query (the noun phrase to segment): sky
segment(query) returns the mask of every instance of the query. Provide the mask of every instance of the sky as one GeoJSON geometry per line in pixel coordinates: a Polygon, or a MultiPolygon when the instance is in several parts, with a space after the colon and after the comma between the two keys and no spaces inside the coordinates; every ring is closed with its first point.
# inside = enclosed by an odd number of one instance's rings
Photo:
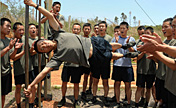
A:
{"type": "MultiPolygon", "coordinates": [[[[174,0],[128,0],[59,0],[60,3],[61,1],[61,10],[60,12],[63,16],[64,14],[65,19],[68,20],[68,16],[71,15],[71,18],[76,18],[85,22],[87,22],[87,19],[95,19],[97,15],[100,20],[104,20],[104,18],[108,19],[107,22],[110,23],[108,20],[113,21],[116,15],[119,19],[119,22],[121,22],[120,18],[122,12],[126,14],[124,15],[127,15],[127,22],[129,22],[129,13],[131,10],[131,26],[134,26],[134,23],[133,16],[136,16],[136,21],[140,20],[142,26],[143,25],[154,25],[155,22],[156,25],[161,25],[163,20],[167,18],[172,17],[175,15],[176,15],[176,1],[174,0]],[[153,20],[154,23],[153,24],[152,22],[137,4],[136,1],[139,3],[139,4],[152,20],[153,20]]],[[[43,5],[43,1],[45,0],[42,0],[42,7],[43,5]]],[[[59,1],[57,0],[53,0],[53,2],[55,1],[59,1]]],[[[2,2],[6,0],[1,0],[2,2]]],[[[22,0],[21,1],[23,4],[22,0]]]]}

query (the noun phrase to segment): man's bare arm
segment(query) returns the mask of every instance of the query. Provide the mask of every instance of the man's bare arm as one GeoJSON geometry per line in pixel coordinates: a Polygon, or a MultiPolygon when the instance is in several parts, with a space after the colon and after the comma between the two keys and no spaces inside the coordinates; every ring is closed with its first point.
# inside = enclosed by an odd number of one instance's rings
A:
{"type": "Polygon", "coordinates": [[[7,47],[0,51],[1,55],[2,58],[11,48],[12,50],[12,48],[14,45],[16,41],[16,37],[13,41],[13,39],[11,39],[9,45],[7,47]]]}
{"type": "Polygon", "coordinates": [[[20,53],[16,54],[14,58],[13,57],[13,61],[15,61],[22,57],[25,53],[25,51],[21,51],[20,53]]]}
{"type": "Polygon", "coordinates": [[[122,45],[118,43],[110,43],[111,47],[112,45],[112,50],[114,51],[122,47],[122,45]]]}
{"type": "Polygon", "coordinates": [[[153,53],[154,56],[155,57],[159,60],[165,64],[170,68],[173,70],[176,70],[176,64],[175,60],[171,58],[166,56],[161,52],[157,52],[153,53]]]}
{"type": "MultiPolygon", "coordinates": [[[[39,12],[40,12],[45,16],[48,18],[50,26],[55,30],[58,31],[60,27],[60,26],[52,14],[53,13],[51,13],[42,7],[40,5],[38,8],[39,12]]],[[[37,6],[32,0],[24,0],[24,4],[34,7],[38,7],[37,6]]]]}
{"type": "Polygon", "coordinates": [[[159,44],[157,50],[165,53],[169,55],[169,56],[176,57],[176,46],[172,46],[159,44]]]}
{"type": "Polygon", "coordinates": [[[27,89],[24,89],[24,94],[28,97],[29,96],[31,92],[31,88],[35,86],[35,84],[38,84],[46,75],[48,73],[53,69],[49,67],[45,67],[42,71],[42,73],[41,71],[30,85],[29,84],[27,89]]]}
{"type": "Polygon", "coordinates": [[[0,51],[1,55],[2,58],[10,49],[8,45],[7,47],[0,51]]]}

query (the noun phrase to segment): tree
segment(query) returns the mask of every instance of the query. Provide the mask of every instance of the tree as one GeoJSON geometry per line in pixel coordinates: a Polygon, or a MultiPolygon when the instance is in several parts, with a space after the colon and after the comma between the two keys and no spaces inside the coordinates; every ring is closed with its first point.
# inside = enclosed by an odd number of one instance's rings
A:
{"type": "Polygon", "coordinates": [[[122,11],[121,16],[122,14],[121,21],[126,21],[127,17],[122,11]]]}
{"type": "Polygon", "coordinates": [[[135,27],[137,22],[136,20],[136,16],[133,16],[134,24],[135,27]]]}
{"type": "Polygon", "coordinates": [[[115,15],[114,21],[118,26],[119,21],[117,20],[120,19],[116,16],[115,15]]]}
{"type": "MultiPolygon", "coordinates": [[[[25,22],[24,23],[25,19],[24,21],[25,17],[25,8],[23,4],[22,6],[23,2],[22,4],[23,1],[19,0],[6,0],[5,3],[7,6],[8,4],[8,10],[4,12],[5,13],[1,16],[3,17],[7,17],[13,22],[19,21],[20,22],[24,24],[25,22]]],[[[33,14],[32,16],[33,12],[31,8],[30,9],[30,15],[29,13],[30,17],[29,18],[30,22],[35,22],[34,18],[32,18],[33,14]]]]}
{"type": "Polygon", "coordinates": [[[96,16],[95,20],[94,18],[95,23],[98,23],[98,16],[96,16]]]}

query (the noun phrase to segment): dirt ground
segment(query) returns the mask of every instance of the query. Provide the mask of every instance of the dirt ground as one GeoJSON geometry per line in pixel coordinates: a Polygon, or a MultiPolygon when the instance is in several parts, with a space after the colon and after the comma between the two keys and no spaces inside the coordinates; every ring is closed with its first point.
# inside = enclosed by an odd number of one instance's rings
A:
{"type": "MultiPolygon", "coordinates": [[[[61,89],[59,88],[52,88],[52,90],[47,94],[52,94],[52,100],[50,101],[45,101],[44,99],[43,104],[43,108],[58,108],[56,107],[58,103],[61,99],[62,98],[61,89]]],[[[83,108],[88,108],[86,107],[95,108],[105,108],[102,102],[103,97],[103,93],[104,93],[102,88],[98,88],[97,96],[98,102],[93,105],[88,103],[89,102],[86,102],[82,100],[81,99],[79,94],[79,99],[81,103],[80,106],[83,108]]],[[[14,94],[15,92],[13,87],[13,91],[6,96],[5,108],[16,108],[16,106],[14,94]]],[[[61,108],[69,108],[73,107],[73,102],[74,98],[73,93],[73,88],[68,88],[67,90],[66,99],[66,103],[64,107],[61,108]]],[[[132,95],[131,100],[132,100],[131,104],[134,105],[134,101],[136,88],[132,88],[132,95]]],[[[113,89],[110,89],[109,92],[108,97],[110,97],[114,96],[114,92],[113,89]]],[[[153,97],[151,96],[150,102],[149,105],[151,108],[154,104],[153,97]]],[[[125,93],[124,94],[124,90],[122,87],[121,92],[121,102],[124,97],[125,93]]],[[[26,103],[22,102],[22,106],[24,106],[21,108],[25,108],[25,104],[26,103]]],[[[115,101],[113,104],[112,102],[110,108],[113,108],[114,104],[115,105],[115,101]]],[[[23,101],[24,97],[23,93],[21,93],[22,95],[22,99],[23,101]]],[[[83,89],[80,89],[80,95],[82,90],[83,89]]]]}

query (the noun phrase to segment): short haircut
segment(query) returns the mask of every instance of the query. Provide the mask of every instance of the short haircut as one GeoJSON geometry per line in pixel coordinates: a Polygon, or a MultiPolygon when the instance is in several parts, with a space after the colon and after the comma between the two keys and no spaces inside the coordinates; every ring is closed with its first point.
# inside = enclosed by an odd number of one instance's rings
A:
{"type": "Polygon", "coordinates": [[[95,26],[99,26],[100,25],[96,24],[94,26],[95,29],[95,26]]]}
{"type": "Polygon", "coordinates": [[[38,30],[39,26],[37,25],[35,25],[38,30]]]}
{"type": "Polygon", "coordinates": [[[54,7],[55,5],[59,4],[61,7],[61,3],[59,2],[53,2],[52,6],[54,7]]]}
{"type": "Polygon", "coordinates": [[[98,23],[98,27],[100,24],[105,24],[105,25],[107,29],[107,25],[106,21],[102,21],[98,23]]]}
{"type": "Polygon", "coordinates": [[[149,27],[146,28],[146,30],[150,30],[151,33],[155,32],[154,31],[154,29],[153,28],[149,26],[149,27]]]}
{"type": "Polygon", "coordinates": [[[24,25],[20,22],[15,22],[13,26],[13,30],[16,30],[18,25],[24,25]]]}
{"type": "Polygon", "coordinates": [[[170,26],[172,23],[173,18],[168,18],[164,20],[163,23],[165,22],[169,22],[170,26]]]}
{"type": "Polygon", "coordinates": [[[38,49],[37,44],[40,40],[44,40],[42,39],[37,39],[39,40],[35,41],[34,45],[34,49],[37,53],[42,54],[42,52],[39,52],[38,49]]]}
{"type": "Polygon", "coordinates": [[[140,26],[136,29],[139,30],[145,29],[144,30],[146,29],[145,26],[140,26]]]}
{"type": "Polygon", "coordinates": [[[175,19],[176,19],[176,15],[172,18],[175,19]]]}
{"type": "Polygon", "coordinates": [[[126,25],[127,29],[129,28],[129,24],[126,22],[124,21],[120,23],[120,27],[122,25],[126,25]]]}
{"type": "Polygon", "coordinates": [[[33,25],[36,27],[37,26],[33,23],[28,24],[29,28],[32,24],[33,25]]]}
{"type": "Polygon", "coordinates": [[[1,21],[1,26],[3,26],[5,22],[6,21],[10,23],[12,22],[7,18],[2,18],[0,19],[1,21]]]}
{"type": "Polygon", "coordinates": [[[115,26],[114,29],[115,31],[115,29],[119,29],[121,27],[119,26],[115,26]]]}
{"type": "Polygon", "coordinates": [[[85,26],[89,26],[91,30],[91,24],[89,23],[85,23],[83,26],[83,30],[85,26]]]}
{"type": "Polygon", "coordinates": [[[74,23],[72,27],[73,29],[74,25],[79,25],[81,30],[81,25],[78,23],[74,23]]]}

